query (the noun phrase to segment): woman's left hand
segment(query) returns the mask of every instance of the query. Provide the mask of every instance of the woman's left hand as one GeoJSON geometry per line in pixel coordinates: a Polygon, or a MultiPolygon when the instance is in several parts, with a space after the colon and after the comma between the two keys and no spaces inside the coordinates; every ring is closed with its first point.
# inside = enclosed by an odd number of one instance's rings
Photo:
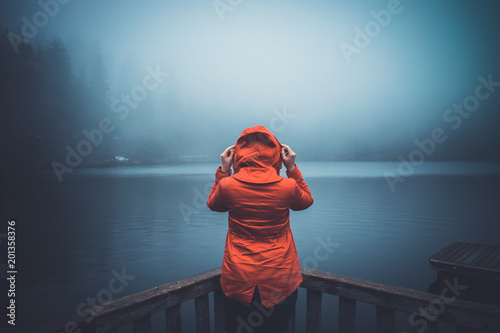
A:
{"type": "Polygon", "coordinates": [[[221,155],[221,168],[223,172],[228,172],[230,169],[233,161],[234,153],[234,145],[225,149],[225,150],[221,155]]]}

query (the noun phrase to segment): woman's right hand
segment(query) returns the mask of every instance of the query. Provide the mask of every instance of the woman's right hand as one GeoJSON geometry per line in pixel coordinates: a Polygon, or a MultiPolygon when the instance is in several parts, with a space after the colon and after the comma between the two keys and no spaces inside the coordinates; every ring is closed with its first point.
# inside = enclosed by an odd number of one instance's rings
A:
{"type": "Polygon", "coordinates": [[[292,151],[290,147],[288,145],[282,144],[281,151],[283,162],[288,172],[290,172],[294,170],[295,166],[296,153],[292,151]]]}
{"type": "Polygon", "coordinates": [[[233,161],[234,153],[234,145],[225,149],[225,150],[221,155],[221,170],[224,172],[228,172],[230,169],[233,161]]]}

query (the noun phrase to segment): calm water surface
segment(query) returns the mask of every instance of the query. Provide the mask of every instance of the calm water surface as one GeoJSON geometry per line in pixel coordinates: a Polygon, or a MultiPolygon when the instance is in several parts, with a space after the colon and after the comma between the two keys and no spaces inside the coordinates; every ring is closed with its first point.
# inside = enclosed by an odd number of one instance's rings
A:
{"type": "MultiPolygon", "coordinates": [[[[60,184],[51,172],[10,171],[3,174],[8,195],[4,199],[6,218],[17,219],[18,283],[18,327],[39,326],[76,314],[77,308],[95,298],[105,300],[110,294],[106,290],[115,270],[131,276],[122,290],[111,295],[117,298],[220,266],[227,227],[227,214],[210,212],[205,203],[208,191],[213,182],[216,163],[171,166],[130,166],[113,168],[77,169],[60,184]]],[[[396,172],[398,164],[394,162],[304,162],[299,165],[315,199],[314,205],[305,211],[291,213],[291,225],[302,266],[425,291],[437,274],[428,265],[428,257],[452,241],[458,240],[500,245],[500,165],[489,163],[448,163],[426,162],[392,192],[384,176],[385,171],[396,172]],[[322,242],[334,243],[327,257],[314,257],[315,250],[322,242]]],[[[358,305],[359,332],[375,331],[375,316],[373,307],[358,305]]],[[[336,325],[336,317],[329,315],[337,305],[335,297],[325,296],[323,329],[336,325]]],[[[297,307],[297,332],[302,331],[304,321],[305,293],[301,290],[297,307]]],[[[183,307],[184,327],[188,332],[195,329],[190,318],[194,307],[192,302],[183,307]]],[[[411,330],[406,313],[398,316],[398,331],[411,330]]],[[[154,317],[155,329],[163,328],[162,315],[154,317]]],[[[131,332],[129,327],[119,332],[131,332]]]]}

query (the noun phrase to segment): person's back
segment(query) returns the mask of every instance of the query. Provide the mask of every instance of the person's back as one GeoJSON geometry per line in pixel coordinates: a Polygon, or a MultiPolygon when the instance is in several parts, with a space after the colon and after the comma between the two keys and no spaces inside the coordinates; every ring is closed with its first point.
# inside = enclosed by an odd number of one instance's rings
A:
{"type": "Polygon", "coordinates": [[[244,131],[234,146],[228,148],[221,156],[222,166],[216,171],[216,180],[206,204],[213,210],[223,212],[228,211],[228,228],[221,277],[221,286],[226,298],[226,311],[229,312],[228,332],[236,331],[237,326],[245,329],[261,327],[262,323],[250,321],[248,315],[254,306],[259,304],[270,310],[266,313],[269,317],[262,326],[273,326],[272,332],[284,331],[288,322],[289,313],[295,302],[297,294],[297,289],[302,280],[299,262],[289,222],[289,209],[300,210],[309,207],[313,202],[312,196],[295,163],[295,155],[288,146],[282,145],[265,127],[257,126],[244,131]],[[282,162],[286,165],[288,178],[279,177],[282,162]],[[230,166],[234,161],[234,175],[231,176],[230,166]]]}

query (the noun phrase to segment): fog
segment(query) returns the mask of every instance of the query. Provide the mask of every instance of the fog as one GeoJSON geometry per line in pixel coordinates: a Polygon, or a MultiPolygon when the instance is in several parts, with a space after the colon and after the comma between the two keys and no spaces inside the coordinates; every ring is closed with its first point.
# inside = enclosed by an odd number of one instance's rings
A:
{"type": "Polygon", "coordinates": [[[290,144],[302,160],[397,160],[420,148],[428,160],[499,160],[499,152],[500,58],[500,5],[495,1],[313,1],[115,1],[72,1],[64,0],[19,1],[10,0],[1,2],[2,54],[2,131],[3,165],[30,165],[53,168],[122,163],[164,163],[216,161],[224,148],[233,144],[245,128],[257,125],[267,126],[282,143],[290,144]],[[72,151],[80,156],[68,158],[72,151]]]}

